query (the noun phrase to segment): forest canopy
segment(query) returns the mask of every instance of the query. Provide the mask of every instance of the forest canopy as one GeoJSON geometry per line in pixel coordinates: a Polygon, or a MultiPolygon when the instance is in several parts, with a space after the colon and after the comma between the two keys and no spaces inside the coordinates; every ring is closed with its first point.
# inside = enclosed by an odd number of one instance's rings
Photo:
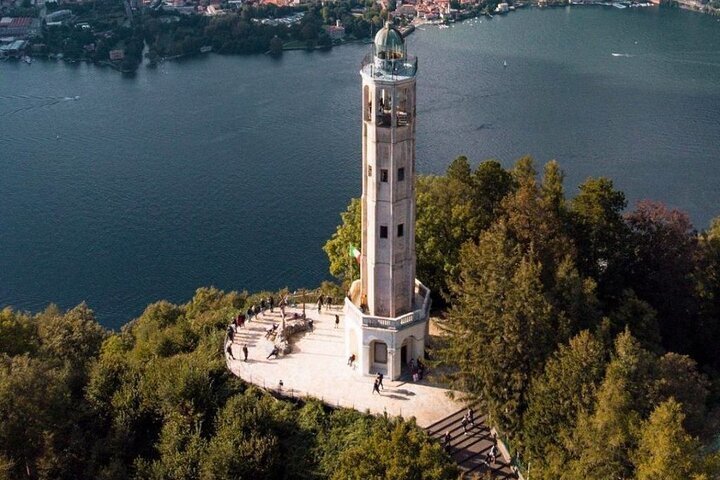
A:
{"type": "MultiPolygon", "coordinates": [[[[523,465],[532,464],[532,478],[557,479],[657,478],[698,479],[719,478],[720,404],[720,217],[705,231],[697,232],[685,213],[655,201],[641,201],[629,212],[625,195],[607,178],[588,178],[571,198],[565,195],[564,174],[556,160],[547,163],[539,175],[532,157],[522,157],[508,170],[494,160],[485,161],[473,168],[463,155],[452,162],[444,175],[419,176],[416,180],[416,246],[418,278],[432,289],[442,337],[429,352],[433,366],[445,369],[448,384],[482,403],[492,422],[503,433],[523,465]]],[[[354,198],[342,216],[342,223],[325,246],[332,273],[346,284],[358,274],[354,261],[340,245],[360,245],[361,203],[354,198]]]]}

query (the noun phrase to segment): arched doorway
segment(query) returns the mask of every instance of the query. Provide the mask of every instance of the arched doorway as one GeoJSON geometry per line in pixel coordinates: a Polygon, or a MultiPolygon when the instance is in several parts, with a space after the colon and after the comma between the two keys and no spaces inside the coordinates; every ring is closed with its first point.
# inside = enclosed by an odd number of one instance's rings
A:
{"type": "Polygon", "coordinates": [[[400,352],[400,369],[403,374],[410,373],[409,367],[409,363],[411,359],[417,360],[415,357],[414,346],[415,348],[415,340],[414,336],[409,336],[402,341],[400,352]]]}

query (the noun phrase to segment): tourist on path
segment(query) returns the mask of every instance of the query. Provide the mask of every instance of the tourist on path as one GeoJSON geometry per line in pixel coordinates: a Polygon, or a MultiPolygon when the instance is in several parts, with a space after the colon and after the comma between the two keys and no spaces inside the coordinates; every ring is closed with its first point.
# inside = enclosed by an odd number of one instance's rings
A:
{"type": "Polygon", "coordinates": [[[468,423],[467,416],[463,416],[463,418],[461,422],[462,427],[465,435],[468,435],[468,432],[467,427],[468,423]]]}
{"type": "Polygon", "coordinates": [[[254,305],[249,307],[248,308],[246,312],[247,318],[247,322],[250,322],[252,318],[254,311],[254,305]]]}
{"type": "Polygon", "coordinates": [[[231,343],[233,343],[234,339],[234,334],[235,332],[232,325],[230,325],[228,326],[227,335],[230,342],[231,343]]]}
{"type": "Polygon", "coordinates": [[[236,360],[235,359],[232,352],[232,344],[228,344],[227,348],[226,350],[229,356],[232,360],[236,360]]]}
{"type": "Polygon", "coordinates": [[[337,329],[339,327],[340,319],[338,314],[335,314],[335,328],[337,329]]]}
{"type": "Polygon", "coordinates": [[[265,311],[267,308],[267,304],[265,299],[263,297],[260,302],[260,307],[263,314],[264,316],[265,311]]]}
{"type": "Polygon", "coordinates": [[[269,304],[270,312],[273,313],[274,305],[274,300],[273,296],[270,296],[269,299],[269,304]]]}
{"type": "Polygon", "coordinates": [[[442,442],[445,449],[447,450],[449,449],[452,438],[449,430],[447,431],[446,431],[443,437],[442,442]]]}
{"type": "Polygon", "coordinates": [[[276,360],[278,358],[279,350],[277,346],[274,346],[272,350],[268,356],[265,358],[269,360],[271,356],[275,356],[276,360]]]}
{"type": "Polygon", "coordinates": [[[496,459],[497,450],[495,445],[493,445],[490,450],[489,455],[489,463],[491,464],[495,463],[496,459]]]}
{"type": "Polygon", "coordinates": [[[373,394],[377,392],[380,396],[381,394],[381,393],[379,389],[379,383],[377,379],[374,382],[372,394],[373,392],[373,394]]]}
{"type": "Polygon", "coordinates": [[[351,367],[353,367],[354,362],[356,358],[355,354],[351,354],[348,359],[347,365],[351,367]]]}
{"type": "Polygon", "coordinates": [[[468,407],[467,413],[466,413],[469,423],[473,426],[475,426],[474,419],[474,412],[472,408],[468,407]]]}
{"type": "Polygon", "coordinates": [[[244,346],[243,344],[243,349],[242,349],[244,357],[244,362],[247,362],[248,355],[248,351],[247,344],[245,344],[244,346]]]}
{"type": "Polygon", "coordinates": [[[318,299],[317,303],[318,313],[319,314],[321,313],[321,309],[323,304],[323,298],[322,294],[321,294],[318,299]]]}
{"type": "Polygon", "coordinates": [[[384,379],[383,373],[378,373],[377,380],[379,387],[381,387],[384,391],[383,381],[383,377],[384,379]]]}

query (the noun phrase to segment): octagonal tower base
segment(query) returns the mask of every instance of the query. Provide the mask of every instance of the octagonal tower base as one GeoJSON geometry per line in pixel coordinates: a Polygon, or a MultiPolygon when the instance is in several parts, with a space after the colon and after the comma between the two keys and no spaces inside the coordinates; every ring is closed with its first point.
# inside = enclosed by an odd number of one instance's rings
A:
{"type": "Polygon", "coordinates": [[[414,311],[395,318],[373,316],[361,309],[359,298],[353,298],[352,292],[359,290],[359,280],[355,280],[349,296],[345,298],[344,311],[344,335],[346,356],[355,355],[355,369],[363,375],[374,375],[380,373],[392,380],[399,379],[405,372],[410,373],[407,367],[412,360],[424,359],[425,346],[428,333],[428,322],[431,303],[429,289],[415,279],[414,311]]]}

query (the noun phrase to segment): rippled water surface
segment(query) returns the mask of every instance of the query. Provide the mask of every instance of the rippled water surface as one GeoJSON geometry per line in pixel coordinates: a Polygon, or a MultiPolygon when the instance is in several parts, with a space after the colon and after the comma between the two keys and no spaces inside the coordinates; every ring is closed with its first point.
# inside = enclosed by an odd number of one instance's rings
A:
{"type": "MultiPolygon", "coordinates": [[[[355,44],[323,53],[291,52],[276,60],[265,57],[225,57],[213,55],[142,70],[132,79],[98,67],[50,62],[0,63],[0,303],[36,311],[52,300],[66,308],[86,299],[106,326],[117,327],[139,314],[147,303],[163,298],[184,302],[199,285],[250,290],[313,286],[328,277],[326,257],[320,248],[339,222],[339,213],[360,190],[360,80],[357,68],[368,47],[355,44]]],[[[541,162],[557,157],[566,172],[568,193],[588,176],[609,175],[632,202],[651,197],[688,211],[699,229],[720,213],[720,24],[712,17],[675,10],[591,8],[570,9],[528,10],[489,20],[466,22],[444,30],[428,27],[409,37],[409,50],[419,56],[417,154],[420,173],[439,173],[458,154],[467,154],[474,162],[493,157],[507,166],[528,152],[541,162]]]]}

